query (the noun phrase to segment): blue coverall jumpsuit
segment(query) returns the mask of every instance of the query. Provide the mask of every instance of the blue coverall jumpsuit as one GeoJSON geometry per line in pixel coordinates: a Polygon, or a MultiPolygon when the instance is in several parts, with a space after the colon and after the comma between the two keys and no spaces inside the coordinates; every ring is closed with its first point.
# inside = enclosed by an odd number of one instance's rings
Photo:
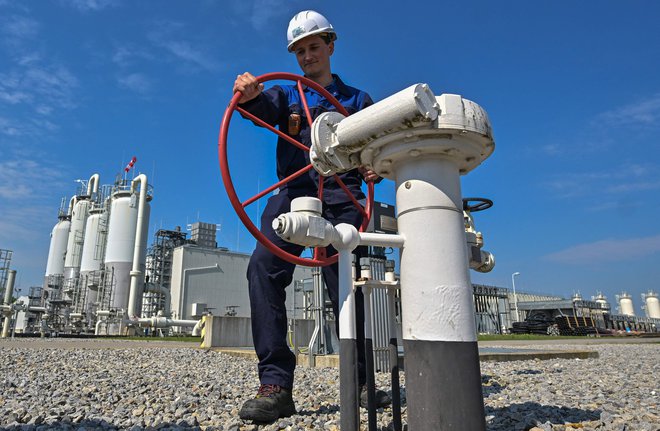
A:
{"type": "MultiPolygon", "coordinates": [[[[275,256],[258,242],[249,262],[247,274],[251,307],[252,334],[255,348],[259,361],[258,370],[261,383],[278,385],[285,388],[292,388],[296,358],[287,345],[287,321],[285,301],[285,288],[292,282],[295,265],[275,256]]],[[[293,85],[272,86],[257,97],[239,106],[266,122],[291,136],[308,147],[311,145],[310,130],[297,87],[293,85]],[[291,114],[300,116],[301,122],[298,130],[289,129],[291,114]]],[[[290,211],[290,200],[302,196],[317,196],[319,174],[313,169],[280,188],[279,193],[270,197],[261,217],[261,232],[277,246],[294,255],[301,255],[303,247],[283,240],[276,235],[271,226],[272,220],[281,214],[290,211]]],[[[333,224],[348,223],[359,228],[363,216],[333,178],[327,178],[324,182],[324,195],[323,216],[333,224]]],[[[305,152],[278,137],[277,150],[277,176],[281,180],[309,164],[309,152],[305,152]]],[[[344,84],[337,75],[333,75],[333,81],[326,89],[352,114],[372,104],[372,100],[367,93],[344,84]]],[[[358,353],[358,377],[360,385],[365,383],[364,337],[363,326],[364,317],[361,295],[357,295],[358,353]]],[[[323,267],[322,271],[337,323],[339,314],[338,303],[338,264],[323,267]]],[[[323,112],[336,110],[334,106],[312,88],[306,87],[304,91],[311,114],[314,119],[323,112]]],[[[341,179],[358,201],[365,197],[361,189],[362,178],[356,169],[340,175],[341,179]]],[[[332,247],[328,247],[328,256],[336,252],[332,247]]]]}

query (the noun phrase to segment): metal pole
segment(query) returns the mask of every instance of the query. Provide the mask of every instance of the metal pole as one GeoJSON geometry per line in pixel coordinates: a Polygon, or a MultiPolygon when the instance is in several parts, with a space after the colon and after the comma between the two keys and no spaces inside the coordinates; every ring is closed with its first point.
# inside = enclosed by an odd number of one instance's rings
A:
{"type": "Polygon", "coordinates": [[[402,316],[403,341],[406,360],[407,413],[409,429],[413,431],[432,430],[455,431],[461,430],[482,431],[486,429],[471,283],[469,273],[458,166],[451,160],[442,156],[429,156],[400,160],[393,169],[397,188],[396,198],[399,232],[406,240],[401,254],[402,316]]]}
{"type": "Polygon", "coordinates": [[[376,413],[375,386],[374,363],[373,342],[371,318],[372,318],[372,288],[366,285],[361,286],[364,302],[364,336],[366,383],[367,393],[368,427],[368,431],[377,431],[377,417],[376,413]]]}
{"type": "MultiPolygon", "coordinates": [[[[402,431],[401,409],[400,386],[399,382],[398,349],[397,333],[396,314],[395,300],[396,292],[396,287],[391,287],[387,289],[387,301],[389,321],[389,363],[391,378],[392,400],[393,431],[402,431]]],[[[390,261],[392,266],[392,272],[386,272],[386,278],[389,274],[391,278],[389,281],[394,281],[393,266],[394,261],[390,261]]]]}
{"type": "MultiPolygon", "coordinates": [[[[8,270],[8,277],[5,286],[4,305],[10,305],[11,300],[13,293],[16,271],[14,270],[8,270]]],[[[2,332],[2,338],[7,338],[9,334],[9,329],[11,322],[11,315],[12,314],[8,313],[4,320],[2,332]]]]}
{"type": "Polygon", "coordinates": [[[355,296],[352,277],[352,254],[350,250],[339,250],[339,302],[340,306],[339,327],[340,349],[340,423],[342,431],[359,431],[359,399],[357,379],[357,344],[355,314],[355,296]]]}
{"type": "Polygon", "coordinates": [[[518,323],[520,321],[518,307],[516,291],[515,284],[515,276],[521,275],[520,274],[520,272],[514,272],[512,275],[512,283],[513,295],[515,311],[515,318],[518,323]]]}

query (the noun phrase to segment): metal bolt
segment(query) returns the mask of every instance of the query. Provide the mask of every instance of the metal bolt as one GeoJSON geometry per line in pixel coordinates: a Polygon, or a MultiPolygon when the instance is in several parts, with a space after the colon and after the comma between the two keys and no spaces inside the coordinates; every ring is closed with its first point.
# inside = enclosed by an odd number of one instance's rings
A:
{"type": "Polygon", "coordinates": [[[412,186],[412,185],[410,181],[406,181],[405,184],[404,183],[406,189],[410,189],[412,186]]]}

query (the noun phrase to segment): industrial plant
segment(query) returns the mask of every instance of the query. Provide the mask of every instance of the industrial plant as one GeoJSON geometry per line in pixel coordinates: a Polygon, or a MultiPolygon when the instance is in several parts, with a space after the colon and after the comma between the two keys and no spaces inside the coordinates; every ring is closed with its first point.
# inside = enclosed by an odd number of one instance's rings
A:
{"type": "MultiPolygon", "coordinates": [[[[28,294],[12,302],[15,271],[10,269],[12,250],[0,250],[0,290],[4,320],[3,335],[72,336],[200,334],[203,316],[209,316],[208,345],[251,346],[249,301],[245,276],[249,255],[217,246],[215,223],[193,222],[186,231],[178,227],[157,230],[148,246],[149,220],[153,189],[144,173],[132,179],[119,178],[112,184],[102,185],[98,174],[92,174],[69,200],[63,200],[52,229],[43,285],[31,287],[28,294]]],[[[473,284],[473,296],[477,333],[540,333],[574,335],[616,332],[660,332],[660,303],[657,292],[650,291],[641,296],[643,315],[635,314],[632,296],[624,291],[616,297],[617,305],[614,309],[600,292],[587,301],[578,293],[571,298],[512,291],[508,288],[473,284]]],[[[330,303],[324,292],[319,269],[298,266],[287,296],[293,344],[302,351],[316,355],[336,352],[337,343],[330,303]]],[[[387,367],[388,320],[393,312],[400,338],[400,294],[396,291],[394,312],[388,309],[386,289],[374,289],[373,319],[375,356],[379,370],[387,367]]],[[[391,249],[370,246],[366,257],[356,263],[368,277],[378,280],[396,279],[391,249]]],[[[369,231],[383,233],[396,233],[395,209],[391,205],[376,203],[369,231]]],[[[469,246],[474,246],[478,234],[471,216],[466,215],[466,234],[469,246]]]]}

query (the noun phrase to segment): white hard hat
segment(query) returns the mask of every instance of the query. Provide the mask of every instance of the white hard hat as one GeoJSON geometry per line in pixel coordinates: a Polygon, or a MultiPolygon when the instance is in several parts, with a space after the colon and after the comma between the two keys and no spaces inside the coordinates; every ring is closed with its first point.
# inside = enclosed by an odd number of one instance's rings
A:
{"type": "Polygon", "coordinates": [[[326,33],[331,37],[331,40],[336,40],[337,37],[333,27],[330,23],[324,16],[317,12],[312,10],[306,10],[300,12],[293,17],[290,22],[287,30],[288,48],[290,53],[292,50],[292,46],[298,41],[306,37],[317,34],[326,33]]]}

